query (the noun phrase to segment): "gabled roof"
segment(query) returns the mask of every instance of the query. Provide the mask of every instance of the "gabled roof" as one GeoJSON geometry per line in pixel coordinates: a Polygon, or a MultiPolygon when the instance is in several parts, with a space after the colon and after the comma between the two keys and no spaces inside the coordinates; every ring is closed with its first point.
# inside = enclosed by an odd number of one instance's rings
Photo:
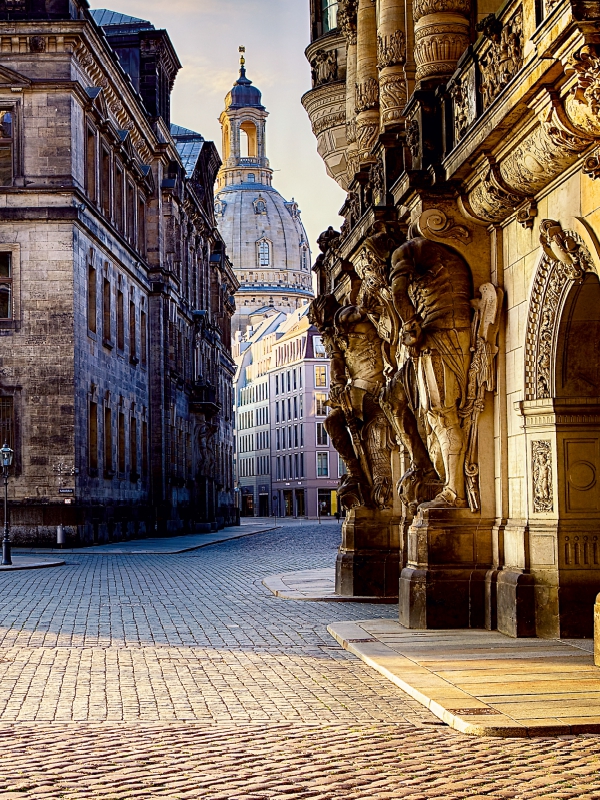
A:
{"type": "Polygon", "coordinates": [[[138,29],[154,30],[154,26],[147,20],[130,16],[117,12],[106,9],[92,9],[90,12],[95,22],[102,27],[130,27],[138,29]]]}

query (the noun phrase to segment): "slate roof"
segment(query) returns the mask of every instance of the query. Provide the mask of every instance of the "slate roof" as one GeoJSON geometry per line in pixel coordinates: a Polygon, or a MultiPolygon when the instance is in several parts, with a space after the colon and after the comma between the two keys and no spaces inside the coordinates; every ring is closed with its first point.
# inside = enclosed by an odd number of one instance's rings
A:
{"type": "Polygon", "coordinates": [[[95,22],[102,27],[134,27],[138,29],[145,29],[154,30],[154,26],[147,20],[126,15],[106,9],[92,9],[90,12],[95,22]]]}
{"type": "Polygon", "coordinates": [[[171,124],[171,132],[188,177],[192,176],[196,167],[200,154],[205,143],[203,136],[196,132],[178,125],[171,124]]]}

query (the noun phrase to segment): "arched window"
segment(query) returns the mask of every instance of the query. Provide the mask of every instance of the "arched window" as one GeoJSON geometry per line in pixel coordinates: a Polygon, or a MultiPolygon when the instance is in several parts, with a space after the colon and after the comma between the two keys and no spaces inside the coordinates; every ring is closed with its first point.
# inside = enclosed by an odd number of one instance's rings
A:
{"type": "Polygon", "coordinates": [[[258,262],[259,266],[264,267],[268,267],[270,264],[270,243],[264,239],[258,242],[258,262]]]}

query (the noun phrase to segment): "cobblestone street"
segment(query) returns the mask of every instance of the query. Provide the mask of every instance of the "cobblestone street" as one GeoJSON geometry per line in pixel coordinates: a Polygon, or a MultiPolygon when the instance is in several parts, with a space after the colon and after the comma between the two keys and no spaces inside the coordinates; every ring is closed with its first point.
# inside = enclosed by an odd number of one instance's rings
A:
{"type": "Polygon", "coordinates": [[[457,734],[357,658],[340,648],[325,629],[333,621],[397,616],[396,606],[278,600],[260,582],[265,576],[288,571],[332,566],[339,537],[338,525],[328,524],[299,524],[178,555],[67,555],[63,568],[0,574],[0,734],[6,768],[0,779],[0,798],[221,798],[231,800],[394,798],[600,798],[600,735],[524,740],[481,739],[457,734]]]}

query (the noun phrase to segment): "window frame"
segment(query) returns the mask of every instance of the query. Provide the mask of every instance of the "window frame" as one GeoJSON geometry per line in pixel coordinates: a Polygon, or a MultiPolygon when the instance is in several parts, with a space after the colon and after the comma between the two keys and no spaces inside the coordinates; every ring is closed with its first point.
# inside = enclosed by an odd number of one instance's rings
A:
{"type": "Polygon", "coordinates": [[[15,329],[19,324],[21,313],[20,293],[21,277],[21,250],[19,244],[0,243],[0,253],[10,253],[10,265],[11,275],[10,279],[4,279],[0,278],[0,283],[10,283],[11,289],[11,295],[10,299],[12,316],[5,318],[0,318],[0,329],[15,329]]]}
{"type": "Polygon", "coordinates": [[[329,478],[329,451],[316,451],[316,478],[329,478]],[[326,473],[321,473],[321,468],[319,462],[323,460],[323,456],[325,461],[326,467],[326,473]]]}

